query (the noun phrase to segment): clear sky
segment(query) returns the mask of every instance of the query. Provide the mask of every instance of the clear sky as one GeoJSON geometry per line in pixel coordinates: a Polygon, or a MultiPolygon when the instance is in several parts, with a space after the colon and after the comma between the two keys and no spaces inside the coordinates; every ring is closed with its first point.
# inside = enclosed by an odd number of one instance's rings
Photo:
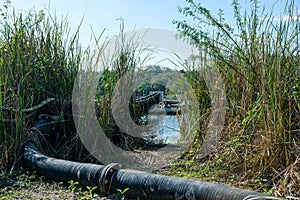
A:
{"type": "MultiPolygon", "coordinates": [[[[96,35],[99,35],[106,28],[105,36],[110,36],[118,33],[120,23],[117,19],[121,17],[124,19],[126,32],[135,28],[162,28],[176,31],[175,27],[172,23],[172,19],[183,19],[181,14],[178,11],[178,6],[182,7],[188,4],[183,0],[85,0],[83,1],[75,0],[11,0],[15,10],[27,10],[34,8],[37,10],[50,6],[50,12],[52,13],[56,12],[57,16],[66,15],[72,28],[76,29],[82,18],[84,18],[80,34],[81,42],[85,45],[89,40],[92,31],[90,27],[92,27],[96,35]]],[[[233,19],[232,13],[231,0],[197,0],[200,2],[206,7],[216,13],[218,9],[223,9],[228,20],[228,24],[233,24],[232,17],[233,19]]],[[[285,0],[280,0],[275,8],[275,14],[279,15],[280,11],[284,9],[284,4],[285,0]]],[[[275,1],[273,0],[261,0],[261,5],[265,5],[267,10],[271,8],[275,1]]],[[[240,0],[241,6],[246,7],[249,5],[249,0],[240,0]]],[[[296,7],[300,8],[300,0],[295,0],[296,7]]]]}

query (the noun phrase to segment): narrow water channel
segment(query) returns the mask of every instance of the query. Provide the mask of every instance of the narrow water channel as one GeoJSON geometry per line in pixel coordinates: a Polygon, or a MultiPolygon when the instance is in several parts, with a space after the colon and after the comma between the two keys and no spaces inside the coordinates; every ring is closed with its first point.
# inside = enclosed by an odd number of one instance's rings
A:
{"type": "Polygon", "coordinates": [[[151,131],[152,137],[155,141],[159,141],[166,144],[171,144],[169,143],[176,144],[180,137],[180,120],[178,116],[174,115],[167,115],[164,108],[160,108],[159,105],[155,105],[150,109],[149,114],[145,117],[147,120],[147,124],[152,126],[152,130],[151,131]]]}

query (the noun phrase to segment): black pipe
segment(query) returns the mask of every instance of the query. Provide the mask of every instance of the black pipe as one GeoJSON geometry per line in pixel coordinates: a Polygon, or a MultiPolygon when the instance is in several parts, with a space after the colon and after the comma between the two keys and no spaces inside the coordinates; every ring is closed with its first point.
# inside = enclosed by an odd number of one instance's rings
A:
{"type": "Polygon", "coordinates": [[[220,184],[215,184],[193,180],[172,177],[160,175],[133,170],[117,169],[112,166],[107,166],[92,164],[75,162],[52,158],[39,153],[36,147],[32,142],[28,141],[24,145],[23,161],[27,168],[35,170],[40,174],[44,175],[49,178],[59,181],[67,182],[70,180],[78,181],[82,186],[98,186],[104,194],[110,192],[115,193],[118,189],[123,190],[128,187],[129,189],[126,193],[126,197],[145,199],[160,199],[164,200],[173,199],[214,200],[238,200],[255,198],[256,199],[267,199],[266,195],[257,192],[225,186],[220,184]]]}

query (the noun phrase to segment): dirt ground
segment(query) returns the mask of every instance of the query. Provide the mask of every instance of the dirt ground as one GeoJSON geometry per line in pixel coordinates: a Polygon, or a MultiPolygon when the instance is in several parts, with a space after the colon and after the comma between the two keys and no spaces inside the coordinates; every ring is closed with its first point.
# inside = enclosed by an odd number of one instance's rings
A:
{"type": "Polygon", "coordinates": [[[10,175],[6,175],[2,172],[0,175],[0,199],[14,199],[47,200],[54,199],[52,200],[60,199],[66,200],[81,199],[106,200],[121,200],[125,199],[125,194],[121,194],[121,190],[119,194],[114,194],[107,196],[102,195],[98,192],[97,188],[93,188],[81,187],[76,184],[78,183],[59,183],[49,180],[48,180],[43,177],[39,177],[33,173],[25,173],[18,175],[14,174],[10,175]]]}

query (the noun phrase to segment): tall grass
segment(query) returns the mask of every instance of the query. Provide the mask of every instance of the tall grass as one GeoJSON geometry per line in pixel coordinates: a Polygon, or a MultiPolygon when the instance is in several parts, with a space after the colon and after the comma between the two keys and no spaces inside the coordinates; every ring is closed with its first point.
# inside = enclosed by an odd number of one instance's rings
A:
{"type": "MultiPolygon", "coordinates": [[[[48,10],[35,11],[35,10],[16,12],[11,6],[8,0],[3,6],[1,11],[0,32],[0,145],[0,168],[13,169],[20,159],[20,152],[22,143],[25,139],[24,130],[32,125],[31,123],[35,120],[36,115],[27,117],[23,111],[26,108],[32,107],[49,98],[54,98],[57,100],[71,100],[74,83],[76,77],[84,58],[91,58],[92,52],[91,45],[84,52],[79,43],[79,31],[80,25],[74,34],[70,34],[70,29],[66,17],[58,18],[46,12],[48,10]]],[[[138,66],[142,65],[143,60],[141,57],[143,50],[136,41],[138,36],[125,39],[124,27],[124,23],[120,22],[120,33],[115,45],[115,51],[109,57],[105,58],[102,56],[104,45],[100,45],[99,40],[102,37],[94,37],[95,44],[94,48],[99,49],[99,54],[94,56],[100,57],[103,65],[103,75],[100,80],[96,98],[96,105],[98,113],[99,123],[104,130],[108,137],[112,139],[117,138],[117,142],[127,148],[136,141],[131,141],[131,138],[120,132],[113,118],[111,110],[111,101],[114,88],[118,80],[126,73],[133,70],[138,66]]],[[[64,138],[63,144],[58,141],[54,152],[63,158],[84,161],[95,161],[85,149],[77,134],[72,135],[72,138],[66,138],[63,131],[60,137],[64,138]]],[[[56,114],[63,114],[62,111],[56,111],[56,114]]],[[[134,104],[130,104],[133,110],[134,104]]]]}
{"type": "Polygon", "coordinates": [[[78,32],[72,35],[70,33],[68,24],[65,18],[58,19],[56,16],[52,16],[44,11],[39,11],[31,10],[28,12],[18,12],[11,8],[9,1],[7,1],[1,10],[0,31],[0,134],[0,167],[11,168],[19,159],[19,152],[24,135],[22,133],[29,119],[25,119],[24,113],[21,111],[25,108],[31,107],[50,97],[57,99],[71,99],[73,83],[80,62],[82,51],[78,43],[78,32]]]}
{"type": "Polygon", "coordinates": [[[300,99],[299,76],[300,70],[299,66],[300,56],[299,52],[300,22],[299,14],[295,5],[295,1],[287,1],[281,19],[273,15],[272,10],[266,13],[264,8],[260,6],[259,1],[255,0],[250,1],[251,9],[244,12],[241,8],[238,0],[233,0],[232,5],[236,24],[233,28],[227,24],[222,10],[215,16],[199,3],[193,0],[187,0],[188,7],[180,8],[180,12],[185,16],[194,20],[197,27],[184,21],[175,21],[179,32],[193,44],[201,48],[206,49],[213,67],[217,68],[225,79],[227,100],[229,102],[228,117],[223,138],[224,143],[222,153],[223,167],[227,167],[229,163],[234,166],[231,170],[242,174],[243,179],[248,179],[262,177],[269,177],[272,173],[273,179],[267,184],[272,185],[274,180],[277,188],[281,187],[286,191],[288,183],[298,187],[299,193],[299,177],[297,182],[296,174],[300,172],[295,167],[288,173],[282,173],[294,166],[299,166],[300,126],[300,99]],[[206,31],[208,26],[210,31],[206,31]]]}
{"type": "Polygon", "coordinates": [[[142,35],[136,34],[130,35],[126,35],[123,19],[120,19],[120,25],[119,34],[108,42],[114,42],[114,48],[110,54],[111,55],[102,55],[101,60],[103,68],[101,69],[103,72],[98,89],[102,94],[97,96],[99,123],[108,137],[116,143],[124,148],[129,149],[143,141],[138,139],[136,140],[123,130],[120,129],[114,119],[112,112],[112,106],[117,107],[120,116],[124,116],[124,119],[128,119],[127,110],[120,106],[124,102],[128,102],[129,109],[131,119],[133,119],[136,123],[140,117],[140,115],[135,107],[135,95],[134,91],[127,91],[131,87],[131,83],[135,80],[134,76],[138,73],[138,71],[149,58],[150,56],[147,51],[149,48],[141,46],[139,40],[142,35]],[[128,79],[117,89],[115,87],[122,77],[124,82],[124,76],[128,79]],[[112,100],[114,96],[117,101],[116,105],[112,105],[112,100]],[[129,102],[127,101],[128,93],[131,97],[129,102]]]}

